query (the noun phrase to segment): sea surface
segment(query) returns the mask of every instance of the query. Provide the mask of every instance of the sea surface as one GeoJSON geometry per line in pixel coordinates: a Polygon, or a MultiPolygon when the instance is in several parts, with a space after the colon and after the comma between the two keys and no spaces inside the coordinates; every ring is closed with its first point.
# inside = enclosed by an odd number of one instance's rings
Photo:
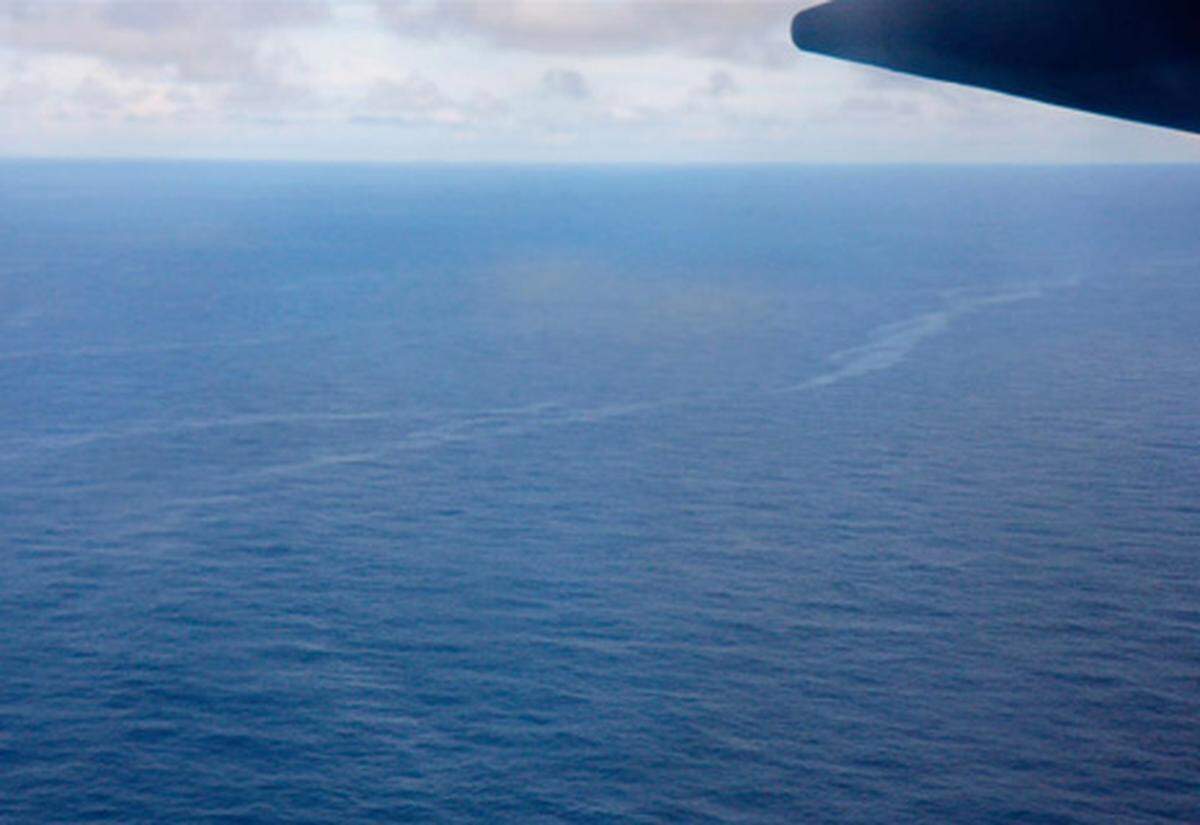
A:
{"type": "Polygon", "coordinates": [[[0,822],[1156,823],[1200,821],[1200,168],[583,168],[0,162],[0,822]]]}

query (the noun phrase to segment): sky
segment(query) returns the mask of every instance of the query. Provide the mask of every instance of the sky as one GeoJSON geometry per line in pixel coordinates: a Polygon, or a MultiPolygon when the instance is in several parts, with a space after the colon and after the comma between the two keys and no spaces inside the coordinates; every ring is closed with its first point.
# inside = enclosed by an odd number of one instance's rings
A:
{"type": "Polygon", "coordinates": [[[0,0],[0,157],[202,158],[395,162],[673,163],[1200,162],[1200,138],[803,54],[789,42],[789,20],[812,0],[696,2],[681,0],[0,0]]]}

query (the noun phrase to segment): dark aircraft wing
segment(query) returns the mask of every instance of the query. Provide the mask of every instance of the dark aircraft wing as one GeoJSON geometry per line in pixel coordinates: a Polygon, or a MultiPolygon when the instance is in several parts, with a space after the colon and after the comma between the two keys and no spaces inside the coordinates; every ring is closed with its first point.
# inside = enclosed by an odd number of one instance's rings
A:
{"type": "Polygon", "coordinates": [[[981,87],[1054,104],[1187,131],[1200,133],[1200,0],[837,0],[800,12],[793,21],[792,37],[801,49],[917,75],[981,87]]]}

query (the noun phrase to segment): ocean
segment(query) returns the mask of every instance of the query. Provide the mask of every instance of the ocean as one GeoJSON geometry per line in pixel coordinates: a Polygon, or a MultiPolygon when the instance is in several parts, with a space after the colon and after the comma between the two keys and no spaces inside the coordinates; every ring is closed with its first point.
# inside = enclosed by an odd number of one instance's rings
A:
{"type": "Polygon", "coordinates": [[[495,167],[11,161],[0,162],[0,822],[1159,823],[1200,821],[1200,169],[1193,167],[495,167]]]}

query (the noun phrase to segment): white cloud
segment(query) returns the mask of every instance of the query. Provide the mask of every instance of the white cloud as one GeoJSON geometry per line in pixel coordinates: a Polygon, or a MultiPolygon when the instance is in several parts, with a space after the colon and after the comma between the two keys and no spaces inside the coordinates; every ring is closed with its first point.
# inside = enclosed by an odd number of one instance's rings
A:
{"type": "Polygon", "coordinates": [[[541,84],[543,91],[551,96],[565,98],[578,101],[586,100],[593,95],[586,79],[579,71],[568,69],[554,68],[548,70],[543,74],[541,84]]]}
{"type": "Polygon", "coordinates": [[[413,73],[399,80],[383,79],[377,80],[370,88],[364,102],[367,109],[382,116],[430,111],[446,105],[447,101],[438,86],[423,76],[413,73]]]}
{"type": "Polygon", "coordinates": [[[708,77],[706,84],[698,90],[700,95],[711,98],[721,98],[737,94],[740,90],[739,84],[728,71],[722,69],[713,71],[708,77]]]}
{"type": "Polygon", "coordinates": [[[371,159],[542,160],[808,160],[1200,159],[1198,140],[801,54],[789,42],[790,17],[809,0],[697,2],[686,0],[88,0],[0,0],[0,154],[119,154],[265,156],[371,159]]]}
{"type": "Polygon", "coordinates": [[[697,2],[682,0],[609,0],[605,1],[553,0],[380,0],[378,13],[398,34],[411,37],[470,36],[502,48],[539,53],[582,55],[622,55],[652,52],[688,54],[751,62],[779,62],[780,44],[786,42],[791,18],[798,10],[815,2],[780,2],[776,0],[733,0],[697,2]]]}
{"type": "Polygon", "coordinates": [[[485,95],[478,95],[462,100],[447,94],[436,84],[418,73],[412,73],[400,79],[380,78],[370,85],[365,95],[341,102],[351,123],[368,126],[422,127],[439,126],[459,130],[476,128],[489,119],[502,117],[507,110],[502,103],[485,95]]]}
{"type": "Polygon", "coordinates": [[[272,31],[293,26],[318,24],[328,19],[329,6],[316,0],[221,0],[217,2],[166,2],[150,0],[8,0],[0,3],[0,47],[20,53],[95,56],[123,66],[164,71],[183,81],[227,81],[263,73],[265,67],[258,50],[265,36],[272,31]]]}

